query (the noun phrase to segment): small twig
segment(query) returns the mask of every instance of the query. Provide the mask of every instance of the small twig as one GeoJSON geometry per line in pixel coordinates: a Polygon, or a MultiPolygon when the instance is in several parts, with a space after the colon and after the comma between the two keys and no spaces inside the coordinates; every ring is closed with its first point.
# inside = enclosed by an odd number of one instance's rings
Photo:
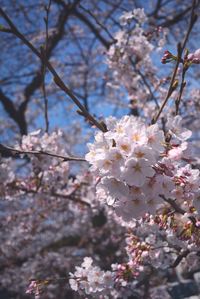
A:
{"type": "Polygon", "coordinates": [[[12,33],[12,30],[9,28],[5,27],[1,25],[0,26],[0,31],[3,32],[8,33],[12,33]]]}
{"type": "MultiPolygon", "coordinates": [[[[170,204],[170,205],[174,210],[174,212],[184,215],[186,213],[188,212],[186,211],[180,207],[179,206],[176,202],[176,201],[170,198],[166,198],[165,196],[160,194],[159,196],[166,202],[170,204]]],[[[200,227],[196,225],[196,221],[195,217],[191,215],[192,216],[188,216],[188,218],[194,226],[195,228],[200,229],[200,227]]]]}
{"type": "Polygon", "coordinates": [[[176,268],[180,263],[183,259],[183,258],[187,257],[187,255],[191,252],[188,250],[183,251],[181,254],[179,254],[174,262],[171,266],[170,268],[176,268]]]}
{"type": "Polygon", "coordinates": [[[178,115],[179,111],[179,107],[181,100],[184,88],[185,88],[186,84],[185,80],[185,76],[187,69],[188,68],[183,67],[181,82],[179,93],[179,94],[175,102],[176,110],[175,114],[178,115]]]}
{"type": "Polygon", "coordinates": [[[61,155],[49,152],[48,152],[41,150],[38,151],[34,150],[33,151],[25,150],[18,149],[3,145],[4,144],[0,144],[0,153],[3,152],[5,153],[5,151],[9,152],[18,153],[16,154],[33,155],[37,156],[42,155],[44,155],[53,157],[58,158],[63,160],[63,162],[66,161],[81,161],[86,162],[86,160],[85,159],[80,157],[66,156],[61,155]]]}
{"type": "MultiPolygon", "coordinates": [[[[65,194],[53,192],[49,192],[42,190],[41,191],[42,194],[54,197],[59,198],[67,199],[76,203],[79,203],[85,205],[89,207],[91,207],[91,205],[87,202],[76,197],[75,196],[76,189],[74,193],[73,191],[72,194],[65,194]]],[[[38,194],[40,192],[38,188],[37,190],[32,189],[28,189],[24,187],[20,186],[12,186],[12,188],[14,188],[19,191],[25,192],[31,194],[38,194]]]]}
{"type": "Polygon", "coordinates": [[[181,208],[177,205],[176,201],[170,198],[166,198],[164,195],[160,194],[159,196],[166,202],[169,203],[174,210],[176,212],[183,215],[187,212],[181,208]]]}
{"type": "MultiPolygon", "coordinates": [[[[189,37],[189,35],[194,25],[197,20],[197,15],[195,13],[196,0],[193,0],[192,9],[190,20],[190,22],[189,27],[184,40],[183,42],[182,49],[182,54],[184,50],[189,37]]],[[[176,115],[178,115],[180,102],[182,97],[183,91],[186,85],[185,80],[184,82],[186,71],[187,73],[188,68],[183,65],[183,68],[181,82],[180,89],[178,97],[175,102],[176,108],[176,115]]]]}
{"type": "Polygon", "coordinates": [[[32,278],[29,280],[30,282],[34,281],[40,283],[44,282],[47,283],[53,281],[68,280],[69,277],[70,279],[70,276],[65,276],[67,277],[52,278],[39,279],[37,278],[32,278]]]}
{"type": "Polygon", "coordinates": [[[104,30],[105,30],[105,31],[108,35],[113,41],[115,44],[116,40],[115,39],[106,27],[106,26],[99,22],[99,21],[95,15],[88,9],[87,9],[80,4],[79,7],[91,16],[100,27],[104,30]]]}
{"type": "MultiPolygon", "coordinates": [[[[170,83],[170,85],[166,96],[157,114],[152,120],[152,124],[155,124],[158,120],[160,116],[170,97],[177,86],[175,85],[176,81],[175,80],[178,69],[180,63],[183,62],[182,57],[183,52],[185,48],[187,42],[192,29],[194,25],[197,20],[197,15],[195,14],[196,0],[193,0],[191,11],[191,14],[189,26],[186,34],[182,44],[180,43],[178,43],[177,48],[177,53],[176,64],[173,73],[170,83]]],[[[183,91],[184,87],[181,87],[182,91],[183,91]]],[[[181,100],[181,95],[180,98],[181,100]]],[[[179,102],[180,104],[180,99],[179,102]]]]}
{"type": "Polygon", "coordinates": [[[168,101],[168,100],[174,91],[176,87],[175,82],[175,80],[178,69],[180,63],[181,55],[181,45],[182,44],[178,43],[177,48],[177,54],[178,52],[176,64],[174,69],[173,74],[170,81],[170,86],[169,86],[167,94],[156,116],[153,118],[151,123],[154,124],[157,122],[162,112],[168,101]]]}

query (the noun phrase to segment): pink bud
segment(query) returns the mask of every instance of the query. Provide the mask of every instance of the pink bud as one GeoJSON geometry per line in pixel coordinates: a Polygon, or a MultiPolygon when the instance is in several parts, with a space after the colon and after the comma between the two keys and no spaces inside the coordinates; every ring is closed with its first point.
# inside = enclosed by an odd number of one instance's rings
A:
{"type": "Polygon", "coordinates": [[[200,49],[197,49],[194,53],[194,58],[196,59],[200,59],[200,49]]]}
{"type": "Polygon", "coordinates": [[[193,60],[194,56],[194,53],[190,53],[187,57],[188,60],[193,60]]]}

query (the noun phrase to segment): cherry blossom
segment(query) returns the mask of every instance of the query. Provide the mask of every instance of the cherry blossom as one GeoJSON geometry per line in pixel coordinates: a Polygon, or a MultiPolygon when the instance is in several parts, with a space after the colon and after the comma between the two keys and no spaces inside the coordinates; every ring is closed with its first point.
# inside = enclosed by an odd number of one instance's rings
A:
{"type": "Polygon", "coordinates": [[[193,53],[188,54],[187,59],[193,63],[199,64],[200,62],[200,49],[198,49],[193,53]]]}
{"type": "MultiPolygon", "coordinates": [[[[0,190],[2,211],[0,215],[2,231],[0,248],[2,268],[0,275],[2,287],[8,287],[14,291],[22,291],[37,298],[54,298],[54,290],[68,289],[70,295],[75,291],[80,298],[116,299],[123,298],[171,298],[167,289],[167,276],[178,266],[194,270],[198,260],[200,241],[200,184],[199,133],[199,91],[193,88],[187,97],[185,73],[194,64],[200,62],[200,48],[190,55],[183,42],[178,45],[179,52],[175,55],[166,49],[161,60],[165,67],[175,64],[174,72],[169,77],[160,73],[158,52],[165,44],[169,30],[153,26],[152,20],[142,7],[124,11],[119,17],[118,31],[113,33],[112,41],[103,50],[97,47],[97,51],[104,53],[104,68],[108,67],[105,79],[112,101],[114,92],[126,101],[125,108],[131,108],[132,114],[117,117],[111,116],[106,118],[90,114],[85,93],[85,107],[62,81],[54,69],[54,64],[42,57],[42,64],[53,73],[55,84],[77,103],[86,125],[95,127],[95,133],[90,135],[86,157],[72,160],[79,164],[73,164],[69,157],[74,158],[68,141],[75,137],[64,130],[37,130],[25,135],[11,147],[0,145],[3,149],[0,164],[0,190]],[[169,88],[165,87],[171,79],[169,88]],[[78,162],[84,162],[84,167],[78,162]]],[[[74,17],[81,9],[96,20],[95,12],[81,6],[73,9],[74,17]]],[[[83,33],[80,29],[72,27],[69,31],[83,33]]],[[[4,33],[14,30],[12,25],[12,30],[3,27],[4,33]]],[[[105,26],[98,21],[96,29],[105,26]]],[[[80,73],[85,71],[82,64],[79,69],[80,73]]],[[[189,27],[186,40],[193,27],[189,27]]],[[[99,33],[98,37],[104,40],[104,36],[99,33]]],[[[74,149],[78,142],[74,138],[74,149]]],[[[87,86],[87,78],[83,79],[87,86]]],[[[88,23],[90,28],[94,23],[88,23]]],[[[21,36],[17,30],[17,37],[21,36]]]]}
{"type": "Polygon", "coordinates": [[[80,268],[76,266],[76,270],[74,273],[70,273],[71,278],[70,278],[69,282],[73,290],[77,291],[78,289],[83,290],[86,294],[101,293],[105,293],[105,295],[107,291],[113,287],[114,281],[114,275],[109,271],[102,271],[99,267],[91,265],[93,264],[93,260],[89,257],[85,257],[83,262],[80,268]]]}

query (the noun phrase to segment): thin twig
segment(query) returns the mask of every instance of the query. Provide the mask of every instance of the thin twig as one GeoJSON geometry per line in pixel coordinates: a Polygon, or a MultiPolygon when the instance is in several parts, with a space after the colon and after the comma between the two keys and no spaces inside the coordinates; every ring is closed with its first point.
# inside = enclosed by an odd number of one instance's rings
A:
{"type": "Polygon", "coordinates": [[[152,124],[155,124],[158,120],[161,114],[169,99],[173,92],[176,88],[176,82],[175,80],[178,69],[180,63],[183,62],[182,57],[183,52],[185,48],[187,42],[192,29],[194,25],[197,20],[197,15],[195,14],[196,0],[193,0],[191,11],[191,14],[189,26],[182,44],[180,43],[178,43],[177,48],[177,53],[176,64],[173,73],[168,91],[163,103],[160,108],[158,112],[154,117],[152,120],[152,124]]]}
{"type": "MultiPolygon", "coordinates": [[[[182,49],[182,54],[187,42],[191,31],[194,25],[197,20],[197,15],[195,13],[196,0],[193,0],[192,9],[190,20],[190,22],[189,27],[184,40],[183,42],[182,49]]],[[[176,114],[177,116],[179,112],[179,108],[183,92],[184,88],[185,88],[186,84],[184,81],[186,72],[187,72],[188,68],[183,65],[183,69],[182,74],[181,83],[178,97],[175,102],[176,108],[176,114]]]]}
{"type": "Polygon", "coordinates": [[[179,94],[175,102],[176,110],[175,114],[178,115],[179,111],[179,108],[183,92],[184,89],[186,85],[185,79],[185,75],[187,71],[187,67],[186,69],[183,65],[182,77],[181,78],[181,83],[180,87],[179,94]]]}
{"type": "MultiPolygon", "coordinates": [[[[173,213],[175,212],[179,214],[183,215],[188,212],[186,211],[179,206],[176,202],[176,201],[170,198],[166,198],[165,196],[160,194],[159,196],[166,202],[174,209],[173,213]]],[[[188,218],[194,226],[195,228],[200,229],[199,225],[198,227],[196,223],[196,218],[194,216],[190,215],[189,217],[188,215],[188,218]]]]}
{"type": "Polygon", "coordinates": [[[181,45],[182,44],[178,43],[177,48],[177,54],[178,52],[176,64],[174,69],[173,74],[170,81],[170,86],[169,86],[167,94],[156,116],[154,116],[151,123],[154,124],[157,122],[162,112],[168,101],[168,100],[176,88],[177,86],[173,83],[175,83],[175,80],[178,69],[180,63],[181,55],[181,45]]]}
{"type": "Polygon", "coordinates": [[[105,25],[104,25],[100,22],[99,21],[95,15],[88,9],[87,9],[80,4],[79,7],[91,16],[100,27],[104,30],[105,30],[105,31],[108,35],[113,41],[115,44],[116,40],[115,39],[106,27],[105,25]]]}
{"type": "MultiPolygon", "coordinates": [[[[75,195],[76,189],[74,193],[73,191],[72,194],[65,194],[53,192],[49,192],[42,190],[41,191],[42,194],[54,197],[59,198],[67,199],[74,202],[75,203],[79,203],[89,207],[91,207],[91,205],[87,202],[76,197],[75,195]]],[[[39,190],[29,189],[26,188],[21,186],[12,186],[12,188],[14,188],[19,191],[25,192],[31,194],[38,194],[40,192],[39,190]]]]}
{"type": "Polygon", "coordinates": [[[174,200],[170,198],[166,198],[164,195],[160,194],[159,196],[166,202],[170,204],[170,205],[174,210],[175,212],[183,215],[187,212],[186,211],[179,207],[175,201],[176,200],[174,200]]]}

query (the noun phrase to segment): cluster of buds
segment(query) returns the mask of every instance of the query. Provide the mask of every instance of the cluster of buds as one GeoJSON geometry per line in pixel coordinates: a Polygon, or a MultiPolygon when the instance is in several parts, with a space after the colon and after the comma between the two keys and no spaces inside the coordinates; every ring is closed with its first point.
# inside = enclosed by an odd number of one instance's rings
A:
{"type": "MultiPolygon", "coordinates": [[[[184,57],[184,61],[183,59],[182,62],[198,64],[200,64],[200,49],[198,49],[193,53],[188,54],[188,52],[190,51],[186,50],[186,53],[184,57]]],[[[165,52],[164,50],[164,54],[161,60],[161,63],[165,64],[170,62],[173,61],[177,60],[177,57],[173,55],[170,51],[166,50],[165,52]]]]}
{"type": "Polygon", "coordinates": [[[33,294],[35,295],[35,299],[39,299],[40,298],[41,290],[42,283],[40,281],[36,280],[31,280],[29,285],[26,291],[26,294],[33,294]]]}
{"type": "Polygon", "coordinates": [[[176,58],[170,51],[166,50],[164,53],[164,54],[161,60],[161,63],[164,64],[168,63],[174,60],[176,60],[176,58]]]}
{"type": "Polygon", "coordinates": [[[112,268],[115,273],[116,277],[115,276],[115,281],[117,284],[122,286],[125,287],[132,279],[138,275],[138,272],[134,272],[133,267],[129,267],[131,266],[128,264],[112,264],[112,268]]]}

